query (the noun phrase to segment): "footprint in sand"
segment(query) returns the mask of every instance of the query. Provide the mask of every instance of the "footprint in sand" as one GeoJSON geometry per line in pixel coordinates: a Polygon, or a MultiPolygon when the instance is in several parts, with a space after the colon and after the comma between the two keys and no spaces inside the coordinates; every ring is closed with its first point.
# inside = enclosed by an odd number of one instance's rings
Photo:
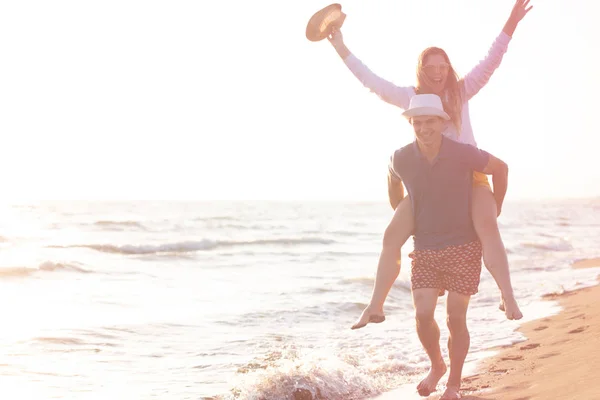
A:
{"type": "Polygon", "coordinates": [[[580,333],[584,331],[587,327],[588,326],[581,326],[583,327],[579,327],[568,332],[570,334],[576,333],[580,333]]]}
{"type": "Polygon", "coordinates": [[[536,348],[540,346],[540,344],[538,343],[533,343],[526,345],[519,348],[521,350],[528,350],[536,348]]]}
{"type": "Polygon", "coordinates": [[[582,313],[583,314],[579,314],[575,316],[569,318],[569,320],[576,319],[585,319],[586,317],[586,315],[582,313]]]}
{"type": "Polygon", "coordinates": [[[523,360],[523,356],[517,355],[513,356],[506,356],[501,358],[502,361],[519,361],[523,360]]]}
{"type": "Polygon", "coordinates": [[[544,330],[548,328],[548,326],[540,326],[536,328],[535,327],[534,331],[540,331],[544,330]]]}
{"type": "Polygon", "coordinates": [[[543,355],[539,356],[539,359],[545,359],[553,357],[558,355],[561,353],[550,353],[543,355]]]}
{"type": "Polygon", "coordinates": [[[461,380],[466,383],[470,383],[474,381],[478,380],[481,374],[474,374],[476,375],[472,375],[464,378],[461,380]]]}

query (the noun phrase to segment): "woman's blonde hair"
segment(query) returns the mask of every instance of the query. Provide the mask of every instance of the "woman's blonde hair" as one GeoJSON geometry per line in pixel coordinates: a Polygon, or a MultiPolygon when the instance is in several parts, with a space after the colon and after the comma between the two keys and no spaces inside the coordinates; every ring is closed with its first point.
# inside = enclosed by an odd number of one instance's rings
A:
{"type": "Polygon", "coordinates": [[[448,74],[444,90],[440,96],[445,110],[450,117],[452,122],[455,126],[459,135],[461,131],[462,121],[461,117],[463,101],[463,93],[462,82],[453,68],[445,51],[440,48],[434,47],[429,47],[420,54],[417,67],[417,85],[415,89],[417,94],[434,93],[432,86],[432,81],[427,75],[424,70],[424,64],[428,56],[433,55],[442,55],[449,66],[448,74]]]}

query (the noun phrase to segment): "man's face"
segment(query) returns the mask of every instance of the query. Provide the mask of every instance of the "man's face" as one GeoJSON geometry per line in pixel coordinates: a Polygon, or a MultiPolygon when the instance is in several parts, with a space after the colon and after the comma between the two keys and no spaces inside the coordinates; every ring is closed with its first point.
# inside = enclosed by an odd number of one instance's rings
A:
{"type": "Polygon", "coordinates": [[[442,118],[435,116],[416,116],[411,118],[411,122],[417,141],[421,146],[428,147],[436,145],[441,139],[442,132],[444,128],[444,121],[442,118]]]}

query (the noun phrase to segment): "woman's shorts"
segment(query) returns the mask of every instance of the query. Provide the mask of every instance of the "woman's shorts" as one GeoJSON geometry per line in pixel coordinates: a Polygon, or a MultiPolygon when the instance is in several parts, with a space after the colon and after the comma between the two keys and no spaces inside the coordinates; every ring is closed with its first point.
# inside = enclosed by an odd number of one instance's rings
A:
{"type": "Polygon", "coordinates": [[[479,186],[486,186],[491,189],[491,188],[487,175],[480,172],[474,171],[473,174],[473,182],[472,187],[479,186]]]}

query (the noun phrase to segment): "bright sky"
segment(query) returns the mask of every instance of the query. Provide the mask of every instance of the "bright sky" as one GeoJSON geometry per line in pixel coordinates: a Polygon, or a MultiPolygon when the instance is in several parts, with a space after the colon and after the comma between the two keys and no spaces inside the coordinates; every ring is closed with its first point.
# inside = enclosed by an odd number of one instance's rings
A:
{"type": "MultiPolygon", "coordinates": [[[[2,189],[3,198],[58,199],[317,199],[386,200],[386,165],[391,152],[412,140],[412,131],[396,109],[365,90],[348,70],[327,41],[311,43],[304,36],[309,16],[329,2],[312,0],[156,1],[111,0],[97,1],[4,1],[0,6],[0,113],[2,189]]],[[[518,27],[501,66],[486,87],[469,103],[478,146],[507,161],[511,169],[508,198],[600,196],[598,107],[600,30],[594,0],[531,0],[534,8],[518,27]]],[[[355,0],[341,3],[347,16],[343,31],[347,46],[376,73],[401,85],[414,85],[417,56],[424,47],[435,45],[445,48],[459,73],[464,74],[484,57],[508,16],[514,1],[448,0],[355,0]]]]}

